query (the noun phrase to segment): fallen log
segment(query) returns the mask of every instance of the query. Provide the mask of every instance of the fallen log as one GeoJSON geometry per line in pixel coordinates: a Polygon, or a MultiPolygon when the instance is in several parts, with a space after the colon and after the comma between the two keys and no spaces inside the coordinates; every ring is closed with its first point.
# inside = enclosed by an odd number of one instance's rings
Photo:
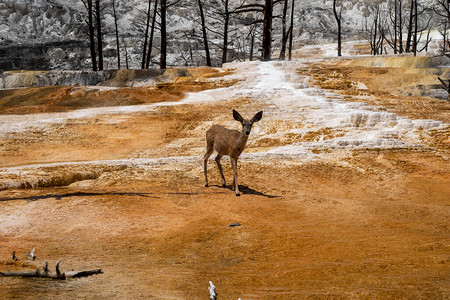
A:
{"type": "Polygon", "coordinates": [[[87,277],[92,275],[101,274],[103,273],[102,269],[96,269],[92,270],[76,271],[72,271],[65,273],[67,279],[68,278],[72,278],[87,277]]]}
{"type": "Polygon", "coordinates": [[[38,269],[36,271],[32,271],[12,272],[11,271],[5,272],[0,272],[0,276],[9,277],[32,277],[39,278],[60,279],[77,278],[90,276],[103,273],[102,269],[89,270],[77,271],[72,271],[65,273],[56,273],[44,272],[38,269]]]}
{"type": "Polygon", "coordinates": [[[40,277],[39,274],[39,269],[38,269],[34,271],[29,271],[13,272],[9,271],[5,273],[4,272],[0,272],[0,276],[9,277],[7,276],[14,277],[40,277]]]}
{"type": "Polygon", "coordinates": [[[57,272],[53,273],[49,272],[48,265],[47,261],[42,269],[36,269],[35,271],[31,271],[11,272],[12,271],[4,272],[0,272],[0,276],[9,277],[24,277],[28,278],[32,277],[36,278],[40,278],[59,279],[64,280],[70,278],[75,278],[86,277],[94,275],[103,273],[102,269],[87,270],[77,271],[70,271],[66,273],[61,273],[59,267],[60,262],[58,260],[55,268],[57,272]]]}

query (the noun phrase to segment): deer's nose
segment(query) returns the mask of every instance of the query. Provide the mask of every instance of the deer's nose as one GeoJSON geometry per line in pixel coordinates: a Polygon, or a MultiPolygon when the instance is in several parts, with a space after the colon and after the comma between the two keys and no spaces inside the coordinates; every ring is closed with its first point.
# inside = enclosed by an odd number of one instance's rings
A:
{"type": "Polygon", "coordinates": [[[245,132],[247,136],[248,135],[250,134],[250,131],[247,131],[245,132]]]}

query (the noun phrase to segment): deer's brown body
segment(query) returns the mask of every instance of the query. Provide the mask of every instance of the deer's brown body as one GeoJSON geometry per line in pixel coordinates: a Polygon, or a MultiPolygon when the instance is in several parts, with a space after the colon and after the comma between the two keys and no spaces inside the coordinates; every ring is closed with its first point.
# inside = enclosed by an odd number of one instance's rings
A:
{"type": "Polygon", "coordinates": [[[208,186],[207,167],[208,159],[214,150],[218,153],[217,157],[215,158],[222,180],[222,185],[225,186],[226,182],[220,162],[221,157],[227,155],[230,157],[233,173],[233,188],[236,192],[236,196],[240,196],[237,179],[237,160],[238,158],[245,148],[253,123],[259,121],[262,117],[262,111],[258,112],[251,120],[244,120],[237,111],[233,110],[234,119],[238,121],[242,124],[242,131],[228,129],[220,125],[214,125],[206,131],[206,140],[207,144],[204,159],[205,186],[208,186]]]}

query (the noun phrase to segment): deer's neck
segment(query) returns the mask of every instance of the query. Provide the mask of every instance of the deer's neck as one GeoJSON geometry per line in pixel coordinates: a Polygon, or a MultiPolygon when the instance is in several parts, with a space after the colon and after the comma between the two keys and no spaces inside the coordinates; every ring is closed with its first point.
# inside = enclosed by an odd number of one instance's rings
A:
{"type": "Polygon", "coordinates": [[[249,136],[244,133],[245,132],[240,132],[240,133],[237,140],[236,147],[235,151],[240,155],[245,148],[249,136]]]}
{"type": "Polygon", "coordinates": [[[243,145],[244,146],[245,146],[248,140],[249,135],[247,135],[243,132],[240,132],[239,138],[238,139],[238,143],[243,145]]]}

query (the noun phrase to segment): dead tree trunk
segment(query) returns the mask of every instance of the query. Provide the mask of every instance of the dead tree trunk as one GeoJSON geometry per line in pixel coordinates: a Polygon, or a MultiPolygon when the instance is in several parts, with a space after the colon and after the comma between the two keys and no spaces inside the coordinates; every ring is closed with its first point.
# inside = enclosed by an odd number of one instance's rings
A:
{"type": "Polygon", "coordinates": [[[103,49],[102,40],[102,32],[101,21],[101,17],[100,0],[96,0],[96,18],[97,38],[97,42],[98,62],[98,68],[100,71],[103,70],[103,52],[102,47],[103,49]]]}
{"type": "Polygon", "coordinates": [[[150,35],[149,43],[148,48],[146,62],[146,66],[144,66],[148,69],[150,65],[151,60],[151,56],[153,45],[153,41],[155,26],[156,23],[157,7],[158,0],[155,0],[153,15],[151,30],[150,35]]]}
{"type": "Polygon", "coordinates": [[[250,27],[250,31],[249,34],[251,39],[250,46],[249,61],[252,61],[253,59],[253,51],[254,47],[255,33],[256,27],[257,26],[253,25],[250,27]]]}
{"type": "Polygon", "coordinates": [[[289,40],[289,51],[288,58],[290,62],[292,59],[292,53],[293,39],[293,35],[294,27],[293,29],[294,11],[294,6],[295,0],[292,0],[291,9],[290,23],[289,40]]]}
{"type": "Polygon", "coordinates": [[[411,0],[410,12],[409,19],[407,27],[408,30],[407,35],[405,50],[405,52],[411,52],[411,48],[413,31],[414,11],[414,0],[411,0]]]}
{"type": "Polygon", "coordinates": [[[338,56],[342,56],[341,49],[342,48],[341,44],[342,40],[341,35],[341,28],[342,10],[342,3],[341,5],[338,13],[336,5],[337,0],[333,0],[333,11],[337,24],[338,33],[337,31],[338,45],[338,56]]]}
{"type": "Polygon", "coordinates": [[[126,65],[126,69],[129,69],[129,65],[128,56],[127,47],[126,43],[124,43],[125,59],[126,65]]]}
{"type": "Polygon", "coordinates": [[[449,42],[449,35],[448,31],[450,24],[450,1],[448,0],[437,0],[438,6],[434,8],[433,8],[436,15],[440,16],[442,19],[441,23],[442,29],[439,29],[439,33],[440,33],[443,39],[442,47],[441,47],[443,56],[444,55],[449,56],[447,52],[449,48],[450,43],[449,42]]]}
{"type": "Polygon", "coordinates": [[[113,11],[115,27],[115,31],[117,48],[117,62],[118,68],[120,71],[121,66],[120,57],[120,47],[118,29],[117,18],[116,14],[115,5],[115,0],[113,0],[113,4],[112,2],[113,7],[113,11]]]}
{"type": "MultiPolygon", "coordinates": [[[[402,7],[402,1],[399,1],[398,6],[398,24],[399,46],[399,53],[403,53],[403,26],[402,7]]],[[[398,0],[394,0],[396,1],[398,0]]]]}
{"type": "MultiPolygon", "coordinates": [[[[147,52],[148,38],[149,29],[150,25],[151,9],[151,0],[148,0],[148,8],[147,13],[146,24],[144,40],[142,58],[141,65],[141,69],[144,69],[146,65],[147,52]]],[[[154,0],[156,1],[158,0],[154,0]]]]}
{"type": "Polygon", "coordinates": [[[284,3],[282,17],[282,34],[281,47],[279,59],[281,60],[285,60],[285,56],[287,40],[288,40],[287,26],[286,21],[287,23],[286,17],[287,19],[287,14],[288,0],[284,0],[284,3]]]}
{"type": "Polygon", "coordinates": [[[224,12],[224,25],[223,40],[222,59],[222,64],[226,63],[227,62],[228,44],[228,31],[230,14],[229,13],[229,0],[224,0],[223,2],[225,11],[224,12]]]}
{"type": "Polygon", "coordinates": [[[398,4],[397,0],[394,0],[394,22],[393,26],[394,32],[394,44],[393,51],[394,49],[394,54],[397,54],[398,50],[397,41],[398,43],[397,39],[398,33],[397,35],[398,29],[398,4]]]}
{"type": "Polygon", "coordinates": [[[246,13],[250,12],[259,13],[263,13],[263,19],[254,20],[251,24],[263,23],[262,37],[261,54],[261,60],[266,61],[271,61],[272,45],[272,32],[273,10],[274,4],[281,2],[279,1],[269,0],[265,0],[265,4],[256,3],[250,4],[244,4],[236,8],[232,13],[246,13]]]}
{"type": "Polygon", "coordinates": [[[373,55],[378,55],[378,47],[377,43],[378,33],[378,29],[379,23],[378,25],[379,17],[380,7],[378,4],[376,8],[376,13],[374,21],[374,27],[373,44],[373,55]]]}
{"type": "Polygon", "coordinates": [[[444,21],[443,24],[443,30],[440,32],[443,38],[442,49],[442,53],[445,55],[448,50],[448,32],[447,34],[449,23],[446,21],[444,21]]]}
{"type": "Polygon", "coordinates": [[[418,30],[418,15],[417,4],[417,0],[414,0],[414,31],[413,48],[414,56],[418,55],[417,54],[417,47],[418,42],[417,38],[418,30]]]}
{"type": "Polygon", "coordinates": [[[263,35],[262,45],[263,51],[263,61],[270,61],[271,59],[272,45],[271,46],[272,40],[272,30],[273,8],[273,0],[267,0],[265,1],[264,12],[263,35]]]}
{"type": "Polygon", "coordinates": [[[94,31],[95,31],[94,25],[93,14],[93,0],[82,0],[83,3],[87,11],[88,17],[86,22],[88,26],[88,30],[90,53],[93,71],[97,71],[97,63],[95,45],[95,35],[94,31]]]}
{"type": "Polygon", "coordinates": [[[161,42],[160,65],[160,69],[166,69],[167,65],[167,43],[166,22],[167,0],[159,0],[161,1],[160,16],[161,19],[160,24],[161,42]]]}
{"type": "Polygon", "coordinates": [[[203,10],[203,8],[201,0],[198,0],[199,9],[200,13],[202,28],[203,38],[205,51],[206,57],[206,65],[210,67],[211,66],[211,62],[209,49],[207,35],[205,21],[203,10]]]}
{"type": "Polygon", "coordinates": [[[444,80],[439,77],[438,78],[442,85],[442,88],[447,91],[448,95],[447,100],[449,100],[450,102],[450,79],[447,79],[447,81],[444,80]]]}

